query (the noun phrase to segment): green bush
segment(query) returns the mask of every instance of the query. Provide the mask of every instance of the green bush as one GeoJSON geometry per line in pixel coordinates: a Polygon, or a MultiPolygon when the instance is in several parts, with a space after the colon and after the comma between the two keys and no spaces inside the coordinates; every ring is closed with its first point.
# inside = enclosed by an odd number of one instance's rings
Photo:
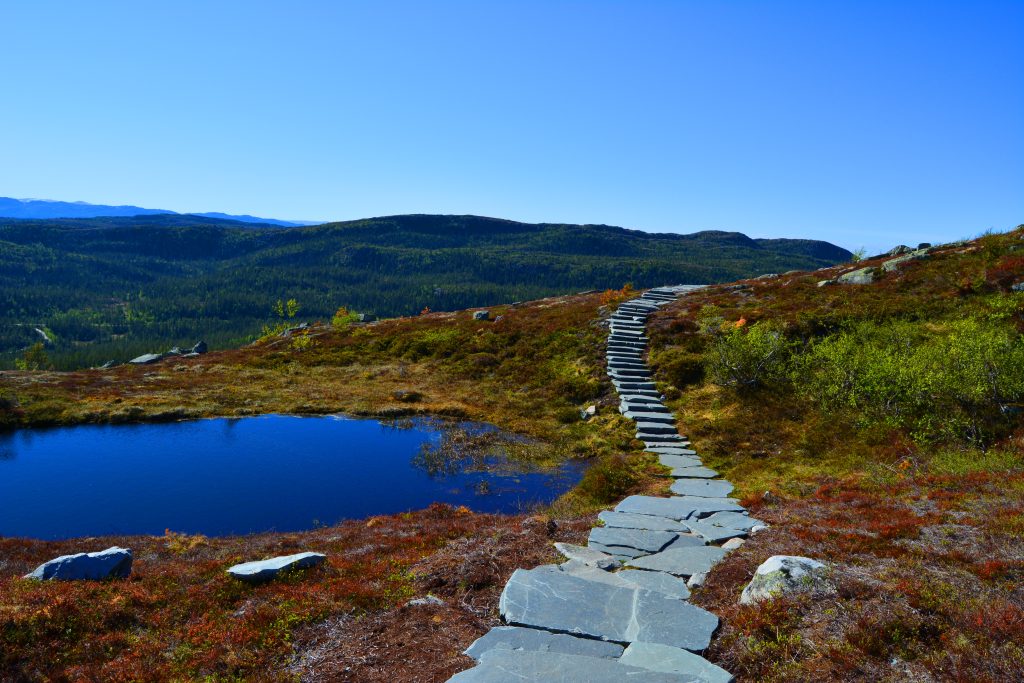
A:
{"type": "Polygon", "coordinates": [[[895,322],[884,325],[867,321],[813,343],[792,365],[791,378],[798,391],[830,410],[853,409],[862,425],[881,425],[908,430],[918,441],[952,440],[985,445],[1006,434],[1019,418],[1019,403],[1024,397],[1024,342],[1012,327],[998,321],[969,318],[951,323],[942,329],[931,329],[923,323],[895,322]]]}
{"type": "Polygon", "coordinates": [[[682,348],[674,347],[663,351],[651,359],[651,363],[659,374],[667,378],[672,385],[681,388],[701,383],[705,377],[705,360],[703,354],[690,352],[682,348]]]}
{"type": "Polygon", "coordinates": [[[578,493],[595,504],[607,504],[616,502],[631,492],[642,479],[642,462],[639,458],[620,455],[613,455],[600,460],[588,468],[577,487],[578,493]]]}
{"type": "Polygon", "coordinates": [[[786,377],[787,365],[791,344],[787,339],[781,326],[773,321],[763,321],[747,326],[743,320],[733,323],[723,321],[714,307],[705,307],[700,316],[701,330],[709,339],[704,355],[704,364],[708,377],[717,384],[742,390],[748,390],[775,384],[786,377]]]}

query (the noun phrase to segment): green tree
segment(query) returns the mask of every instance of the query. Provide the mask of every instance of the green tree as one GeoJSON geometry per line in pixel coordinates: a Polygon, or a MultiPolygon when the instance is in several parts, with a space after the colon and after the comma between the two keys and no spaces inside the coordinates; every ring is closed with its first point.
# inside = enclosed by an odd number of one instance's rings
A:
{"type": "Polygon", "coordinates": [[[29,370],[31,371],[52,369],[52,364],[42,342],[37,342],[27,349],[21,359],[16,360],[16,367],[21,370],[29,370]]]}

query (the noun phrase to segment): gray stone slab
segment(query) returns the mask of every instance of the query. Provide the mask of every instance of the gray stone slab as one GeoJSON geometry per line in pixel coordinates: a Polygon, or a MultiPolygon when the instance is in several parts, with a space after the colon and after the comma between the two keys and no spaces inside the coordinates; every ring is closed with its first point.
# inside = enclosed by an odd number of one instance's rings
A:
{"type": "Polygon", "coordinates": [[[522,650],[536,652],[552,652],[610,659],[618,658],[623,653],[623,647],[617,644],[598,640],[579,638],[566,634],[558,634],[538,629],[509,626],[499,626],[494,628],[477,640],[465,651],[466,655],[477,660],[484,652],[495,649],[512,650],[522,650]]]}
{"type": "Polygon", "coordinates": [[[617,512],[637,514],[644,514],[678,520],[682,520],[687,518],[697,510],[690,501],[681,499],[677,497],[659,497],[639,495],[634,495],[626,498],[613,509],[617,512]]]}
{"type": "Polygon", "coordinates": [[[657,446],[646,450],[661,455],[668,455],[693,456],[697,454],[695,450],[680,446],[657,446]]]}
{"type": "Polygon", "coordinates": [[[719,621],[713,614],[665,594],[647,590],[613,586],[572,576],[554,567],[547,566],[529,570],[517,569],[503,589],[499,604],[500,613],[508,624],[536,627],[623,643],[639,641],[667,644],[694,650],[702,650],[707,647],[719,621]]]}
{"type": "Polygon", "coordinates": [[[676,539],[677,534],[671,532],[609,527],[595,527],[590,531],[589,540],[591,544],[596,543],[606,546],[622,546],[637,549],[650,553],[657,552],[663,549],[676,539]]]}
{"type": "Polygon", "coordinates": [[[616,573],[615,575],[644,589],[658,592],[681,599],[687,599],[691,596],[689,589],[684,581],[667,573],[654,571],[625,569],[616,573]]]}
{"type": "Polygon", "coordinates": [[[111,578],[123,578],[130,575],[133,561],[132,550],[114,546],[101,551],[88,553],[81,553],[59,556],[40,565],[33,571],[25,576],[26,579],[45,580],[101,580],[111,578]]]}
{"type": "Polygon", "coordinates": [[[588,547],[606,554],[624,564],[630,560],[641,556],[651,554],[651,552],[623,546],[607,546],[594,542],[589,542],[588,547]]]}
{"type": "Polygon", "coordinates": [[[702,467],[701,460],[693,455],[682,455],[658,454],[658,462],[664,466],[674,469],[678,468],[697,467],[702,467]]]}
{"type": "Polygon", "coordinates": [[[651,670],[655,672],[680,674],[697,676],[703,683],[730,683],[735,679],[729,672],[715,665],[696,654],[680,648],[660,644],[637,642],[629,645],[620,659],[620,663],[651,670]]]}
{"type": "Polygon", "coordinates": [[[686,520],[685,523],[692,532],[702,537],[709,543],[720,543],[729,539],[743,537],[747,536],[748,532],[740,529],[735,529],[712,525],[700,520],[686,520]]]}
{"type": "Polygon", "coordinates": [[[673,425],[666,425],[661,423],[641,421],[637,423],[637,429],[639,433],[660,434],[669,434],[679,436],[677,428],[673,425]]]}
{"type": "Polygon", "coordinates": [[[711,525],[743,530],[748,532],[755,526],[764,525],[764,522],[745,515],[732,512],[717,512],[700,521],[711,525]]]}
{"type": "Polygon", "coordinates": [[[484,653],[476,667],[456,674],[449,679],[449,683],[561,683],[621,683],[626,680],[647,683],[699,683],[700,679],[691,675],[659,672],[623,664],[616,660],[552,652],[536,652],[525,650],[493,649],[484,653]]]}
{"type": "Polygon", "coordinates": [[[582,546],[566,543],[555,543],[555,549],[569,560],[575,560],[581,563],[594,566],[604,570],[612,569],[618,567],[620,563],[603,552],[582,546]]]}
{"type": "Polygon", "coordinates": [[[677,497],[682,504],[687,504],[693,506],[698,517],[705,517],[714,513],[725,512],[742,512],[746,509],[741,505],[735,499],[723,497],[706,497],[681,495],[677,497]]]}
{"type": "Polygon", "coordinates": [[[712,479],[718,477],[719,473],[712,469],[705,467],[687,467],[683,468],[673,468],[669,476],[677,478],[699,478],[712,479]]]}
{"type": "Polygon", "coordinates": [[[696,573],[706,573],[728,552],[713,546],[695,546],[684,548],[673,548],[654,554],[634,559],[627,563],[627,567],[665,572],[678,576],[689,576],[696,573]]]}
{"type": "Polygon", "coordinates": [[[668,434],[666,435],[651,435],[649,438],[643,439],[647,447],[655,447],[673,444],[677,445],[685,441],[688,445],[689,441],[684,437],[677,434],[668,434]]]}
{"type": "Polygon", "coordinates": [[[676,429],[676,421],[674,416],[670,413],[657,413],[642,411],[627,411],[622,415],[636,422],[654,423],[664,425],[676,429]]]}
{"type": "Polygon", "coordinates": [[[232,566],[226,571],[233,577],[247,582],[256,583],[272,580],[283,572],[308,568],[320,564],[326,560],[326,555],[313,552],[305,552],[285,556],[281,556],[265,560],[243,563],[232,566]]]}
{"type": "Polygon", "coordinates": [[[666,550],[672,548],[698,547],[707,545],[706,540],[701,536],[691,533],[679,533],[677,537],[664,548],[661,550],[666,550]]]}
{"type": "Polygon", "coordinates": [[[687,532],[691,529],[686,523],[664,517],[642,514],[623,513],[612,511],[604,511],[597,515],[599,519],[605,523],[607,527],[642,529],[658,531],[666,531],[687,532]]]}
{"type": "Polygon", "coordinates": [[[678,495],[717,498],[728,496],[734,489],[733,485],[729,482],[725,480],[719,480],[699,479],[695,478],[693,479],[677,479],[671,486],[671,491],[678,495]]]}

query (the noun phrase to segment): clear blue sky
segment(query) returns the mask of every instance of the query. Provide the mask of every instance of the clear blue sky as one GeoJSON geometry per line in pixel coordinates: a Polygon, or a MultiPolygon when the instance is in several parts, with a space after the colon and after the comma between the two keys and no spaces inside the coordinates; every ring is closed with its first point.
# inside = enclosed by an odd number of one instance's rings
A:
{"type": "Polygon", "coordinates": [[[764,2],[604,1],[222,2],[39,2],[1,4],[0,195],[132,204],[183,211],[222,211],[294,219],[346,219],[398,213],[471,213],[523,220],[608,223],[651,231],[738,230],[754,236],[806,236],[874,250],[900,242],[948,240],[1024,223],[1024,2],[764,2]]]}

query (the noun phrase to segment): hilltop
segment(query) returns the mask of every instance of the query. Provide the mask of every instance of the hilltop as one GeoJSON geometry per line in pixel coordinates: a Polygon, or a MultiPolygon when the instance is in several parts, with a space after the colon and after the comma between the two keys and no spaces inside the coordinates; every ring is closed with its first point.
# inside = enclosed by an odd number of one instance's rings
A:
{"type": "MultiPolygon", "coordinates": [[[[73,202],[33,199],[19,199],[0,196],[0,218],[30,219],[79,218],[108,217],[133,217],[145,215],[181,215],[177,212],[161,209],[151,209],[130,205],[104,205],[78,201],[73,202]]],[[[298,221],[287,221],[276,219],[261,218],[249,215],[235,215],[218,212],[205,212],[185,215],[231,220],[240,222],[279,226],[288,226],[311,225],[316,222],[298,221]]]]}
{"type": "Polygon", "coordinates": [[[848,250],[815,240],[753,239],[739,233],[708,231],[689,235],[648,233],[601,225],[530,224],[472,216],[406,215],[291,228],[181,215],[143,216],[40,220],[0,220],[0,360],[10,367],[18,353],[47,334],[50,358],[63,369],[127,360],[146,352],[205,340],[215,349],[251,342],[271,320],[274,301],[293,299],[300,305],[300,320],[329,320],[340,306],[385,317],[493,305],[594,289],[653,286],[665,282],[722,282],[769,272],[819,268],[848,260],[848,250]]]}

